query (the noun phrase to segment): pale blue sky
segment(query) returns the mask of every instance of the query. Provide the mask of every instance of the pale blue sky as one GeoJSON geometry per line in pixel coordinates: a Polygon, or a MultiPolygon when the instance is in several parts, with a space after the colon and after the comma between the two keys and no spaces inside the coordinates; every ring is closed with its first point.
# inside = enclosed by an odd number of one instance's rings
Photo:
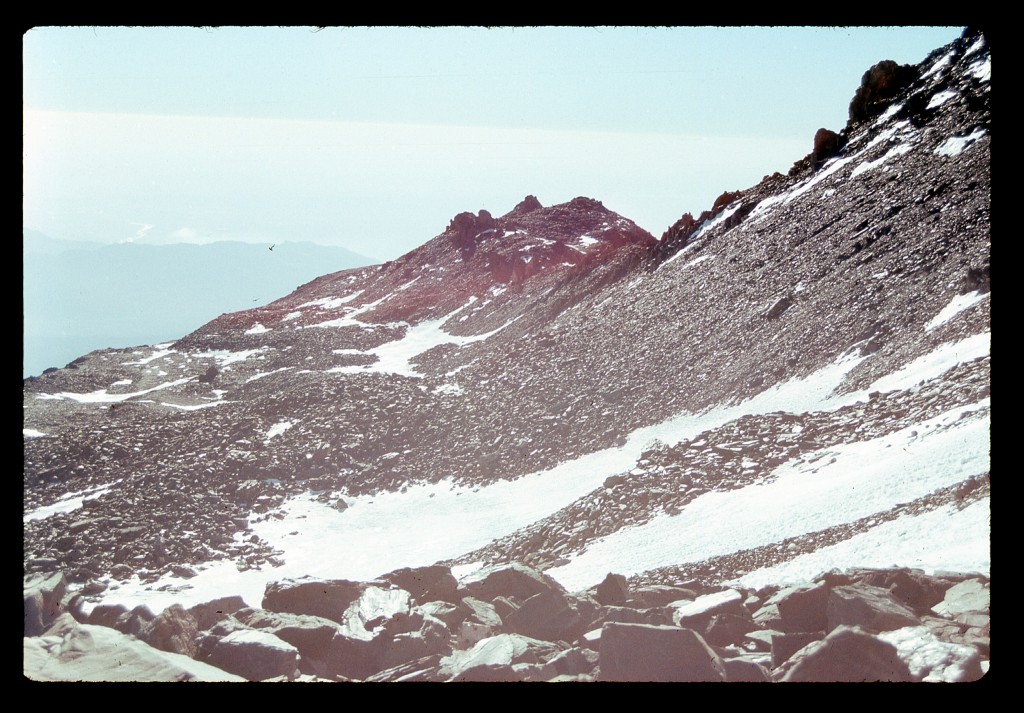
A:
{"type": "Polygon", "coordinates": [[[721,191],[745,188],[807,154],[817,128],[840,129],[862,73],[881,58],[912,63],[959,35],[959,28],[324,28],[35,28],[24,37],[25,174],[24,224],[54,237],[100,241],[310,240],[342,246],[381,259],[393,259],[441,232],[455,213],[484,208],[499,216],[531,192],[547,205],[588,194],[658,235],[684,212],[706,209],[721,191]]]}

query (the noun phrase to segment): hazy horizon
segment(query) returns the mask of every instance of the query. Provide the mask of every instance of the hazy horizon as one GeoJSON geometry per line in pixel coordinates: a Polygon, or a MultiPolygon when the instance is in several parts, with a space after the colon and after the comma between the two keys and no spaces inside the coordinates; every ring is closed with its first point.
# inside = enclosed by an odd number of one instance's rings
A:
{"type": "Polygon", "coordinates": [[[638,28],[183,28],[39,27],[24,35],[24,226],[63,239],[108,242],[306,241],[340,246],[379,260],[392,260],[438,234],[456,213],[486,209],[499,216],[531,193],[547,206],[581,195],[593,197],[658,236],[684,212],[700,213],[723,191],[746,188],[808,154],[817,128],[842,129],[849,103],[864,71],[883,58],[913,64],[960,34],[960,28],[638,28]]]}

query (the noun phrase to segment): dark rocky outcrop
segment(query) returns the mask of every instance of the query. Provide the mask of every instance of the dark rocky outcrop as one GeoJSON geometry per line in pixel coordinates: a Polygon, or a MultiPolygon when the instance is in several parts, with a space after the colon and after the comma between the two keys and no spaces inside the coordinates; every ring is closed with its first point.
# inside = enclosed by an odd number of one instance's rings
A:
{"type": "Polygon", "coordinates": [[[881,113],[892,100],[897,97],[900,91],[914,81],[921,73],[915,66],[899,64],[891,60],[885,60],[873,66],[863,75],[860,86],[854,96],[849,107],[849,116],[851,121],[858,121],[873,117],[881,113]]]}

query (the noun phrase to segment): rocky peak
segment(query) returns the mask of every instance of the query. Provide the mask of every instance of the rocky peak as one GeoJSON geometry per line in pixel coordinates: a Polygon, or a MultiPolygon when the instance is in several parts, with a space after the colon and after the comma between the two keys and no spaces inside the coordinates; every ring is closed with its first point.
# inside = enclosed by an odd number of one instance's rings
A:
{"type": "Polygon", "coordinates": [[[510,218],[522,215],[544,207],[537,198],[532,194],[527,196],[502,218],[510,218]]]}

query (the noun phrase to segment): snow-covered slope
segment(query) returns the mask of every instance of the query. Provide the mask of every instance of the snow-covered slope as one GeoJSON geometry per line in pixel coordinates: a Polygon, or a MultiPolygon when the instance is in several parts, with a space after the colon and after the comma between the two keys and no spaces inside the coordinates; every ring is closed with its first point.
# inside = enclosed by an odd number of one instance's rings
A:
{"type": "Polygon", "coordinates": [[[840,133],[818,132],[813,153],[750,189],[725,193],[705,215],[683,217],[659,241],[590,198],[545,208],[531,195],[506,216],[462,213],[439,236],[395,262],[325,276],[264,307],[222,316],[173,344],[91,353],[68,368],[25,382],[25,558],[29,572],[62,567],[97,602],[149,603],[153,610],[238,593],[255,606],[268,582],[300,575],[367,580],[393,569],[445,561],[461,574],[487,564],[520,560],[547,572],[571,591],[590,587],[617,571],[639,586],[696,580],[756,587],[806,579],[826,569],[891,565],[985,573],[989,567],[990,292],[989,57],[984,38],[969,34],[912,69],[872,68],[851,105],[851,121],[840,133]]]}

